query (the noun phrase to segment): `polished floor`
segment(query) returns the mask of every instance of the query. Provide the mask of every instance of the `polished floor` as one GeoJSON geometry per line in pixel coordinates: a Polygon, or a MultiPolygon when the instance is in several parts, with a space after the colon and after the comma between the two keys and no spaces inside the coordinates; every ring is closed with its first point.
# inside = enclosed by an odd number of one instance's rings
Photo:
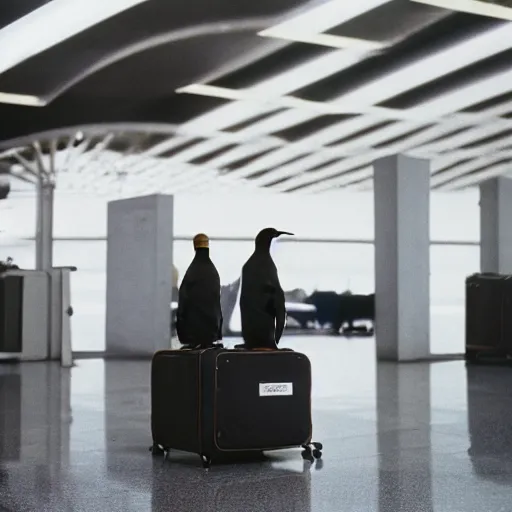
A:
{"type": "Polygon", "coordinates": [[[302,460],[299,451],[274,452],[266,462],[215,467],[206,473],[193,457],[175,454],[167,461],[149,456],[149,362],[84,360],[68,371],[55,364],[29,363],[22,365],[0,365],[0,512],[144,512],[179,511],[252,512],[494,512],[511,510],[512,460],[512,367],[465,367],[464,361],[402,364],[375,364],[373,340],[304,337],[286,341],[289,345],[310,355],[314,374],[313,398],[315,438],[324,442],[324,460],[312,466],[302,460]]]}

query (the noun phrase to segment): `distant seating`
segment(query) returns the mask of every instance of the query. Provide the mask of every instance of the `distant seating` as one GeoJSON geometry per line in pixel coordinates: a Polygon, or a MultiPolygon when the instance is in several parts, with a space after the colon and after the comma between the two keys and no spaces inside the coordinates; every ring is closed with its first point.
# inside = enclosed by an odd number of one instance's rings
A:
{"type": "Polygon", "coordinates": [[[238,294],[240,287],[241,281],[239,277],[237,280],[230,284],[225,286],[221,286],[221,308],[223,316],[223,326],[222,333],[224,337],[231,334],[230,324],[233,313],[237,304],[237,300],[238,294]]]}
{"type": "Polygon", "coordinates": [[[4,261],[0,261],[0,274],[1,274],[10,270],[18,270],[19,268],[18,266],[13,263],[13,258],[9,257],[4,261]]]}
{"type": "Polygon", "coordinates": [[[374,323],[375,317],[375,299],[374,294],[368,295],[354,295],[349,291],[339,294],[333,291],[315,291],[311,296],[306,299],[307,303],[314,304],[317,310],[317,321],[322,327],[327,324],[331,325],[332,333],[337,335],[343,327],[343,333],[366,332],[366,328],[360,329],[353,324],[357,321],[369,321],[374,323]]]}
{"type": "MultiPolygon", "coordinates": [[[[323,328],[330,325],[331,334],[353,334],[357,333],[372,334],[375,317],[375,295],[357,295],[348,290],[340,294],[333,291],[315,291],[309,297],[304,290],[299,288],[285,292],[285,296],[288,319],[287,329],[307,329],[314,326],[323,328]],[[358,327],[355,323],[361,321],[371,322],[372,326],[369,330],[365,327],[358,327]]],[[[223,336],[229,336],[234,334],[229,327],[233,313],[237,305],[237,300],[240,287],[240,278],[232,283],[221,287],[221,306],[223,314],[223,336]]],[[[175,334],[175,326],[177,302],[173,302],[171,306],[171,329],[175,334]]],[[[177,290],[173,290],[173,298],[177,299],[177,290]]]]}
{"type": "Polygon", "coordinates": [[[302,289],[298,288],[295,289],[290,291],[284,292],[286,302],[303,303],[305,302],[308,296],[306,291],[302,289]]]}
{"type": "Polygon", "coordinates": [[[316,319],[320,326],[323,326],[327,324],[333,324],[338,316],[339,310],[339,295],[333,291],[315,291],[306,299],[306,303],[313,304],[316,308],[316,319]]]}

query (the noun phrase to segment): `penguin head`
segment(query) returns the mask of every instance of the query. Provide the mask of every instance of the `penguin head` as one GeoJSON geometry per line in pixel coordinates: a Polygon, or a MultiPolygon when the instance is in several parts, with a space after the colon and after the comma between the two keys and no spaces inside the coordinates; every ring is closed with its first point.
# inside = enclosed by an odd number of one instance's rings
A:
{"type": "Polygon", "coordinates": [[[202,233],[199,233],[194,237],[193,242],[194,248],[197,252],[198,249],[208,249],[209,247],[209,240],[208,236],[202,233]]]}
{"type": "Polygon", "coordinates": [[[274,228],[265,228],[259,232],[257,236],[255,241],[256,245],[256,248],[262,249],[268,251],[270,248],[271,243],[273,239],[277,238],[282,235],[293,235],[293,233],[283,231],[279,231],[274,228]]]}

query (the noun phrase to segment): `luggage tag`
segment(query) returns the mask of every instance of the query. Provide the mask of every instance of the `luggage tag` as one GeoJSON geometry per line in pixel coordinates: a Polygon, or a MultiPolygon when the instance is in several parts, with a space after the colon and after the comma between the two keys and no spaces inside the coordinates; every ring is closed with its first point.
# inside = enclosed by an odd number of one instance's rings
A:
{"type": "Polygon", "coordinates": [[[259,397],[282,396],[293,396],[293,382],[287,383],[259,383],[259,397]]]}

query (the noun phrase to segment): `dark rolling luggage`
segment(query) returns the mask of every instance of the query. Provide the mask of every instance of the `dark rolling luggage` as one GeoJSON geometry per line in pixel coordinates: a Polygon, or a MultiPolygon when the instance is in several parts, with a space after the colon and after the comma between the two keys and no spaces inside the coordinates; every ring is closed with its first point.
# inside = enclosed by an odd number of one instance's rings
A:
{"type": "Polygon", "coordinates": [[[510,357],[512,353],[512,276],[487,273],[470,275],[466,280],[466,344],[465,351],[467,360],[475,360],[482,356],[510,357]]]}
{"type": "Polygon", "coordinates": [[[22,313],[23,307],[23,283],[24,279],[22,276],[10,275],[7,273],[0,276],[0,352],[11,353],[22,353],[23,323],[23,317],[22,313]]]}
{"type": "Polygon", "coordinates": [[[291,351],[262,351],[228,350],[214,348],[203,350],[162,351],[155,354],[152,364],[152,417],[153,453],[174,449],[199,454],[205,466],[216,460],[227,459],[233,455],[302,446],[315,448],[309,455],[320,456],[321,445],[312,445],[311,400],[311,369],[309,360],[305,355],[291,351]]]}

